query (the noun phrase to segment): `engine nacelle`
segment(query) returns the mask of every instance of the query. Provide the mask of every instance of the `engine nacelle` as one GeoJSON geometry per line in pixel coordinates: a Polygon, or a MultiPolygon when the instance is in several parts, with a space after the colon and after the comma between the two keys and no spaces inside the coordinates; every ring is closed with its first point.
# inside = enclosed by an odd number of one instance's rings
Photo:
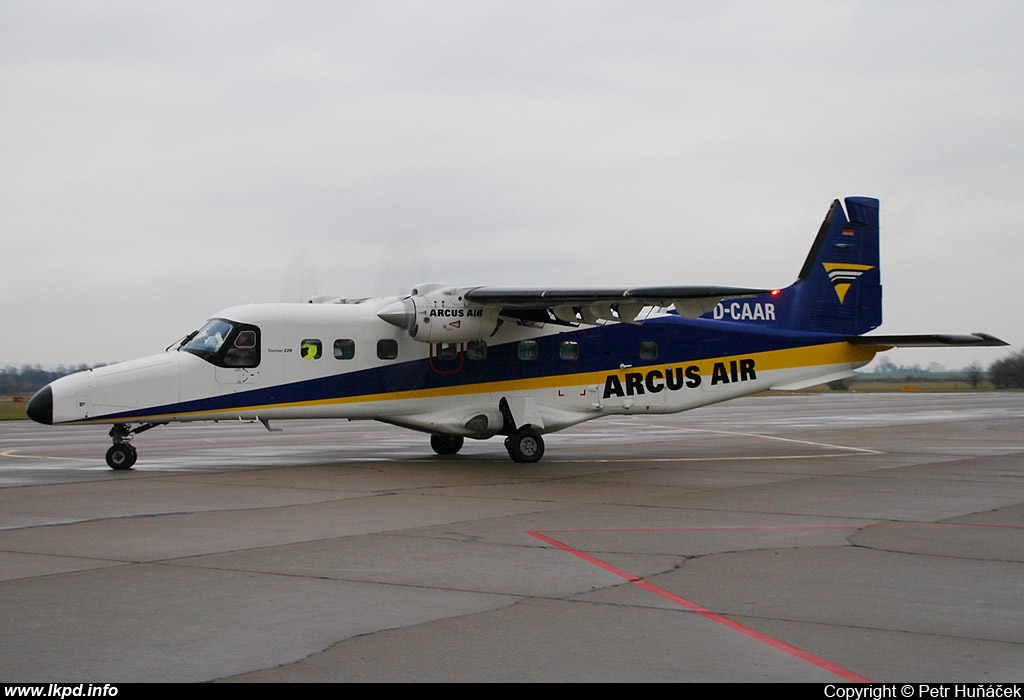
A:
{"type": "Polygon", "coordinates": [[[466,302],[464,295],[468,288],[455,288],[442,285],[422,285],[412,290],[412,295],[381,310],[377,315],[383,320],[408,331],[410,336],[418,341],[428,343],[463,342],[487,338],[495,332],[500,322],[498,308],[466,302]]]}

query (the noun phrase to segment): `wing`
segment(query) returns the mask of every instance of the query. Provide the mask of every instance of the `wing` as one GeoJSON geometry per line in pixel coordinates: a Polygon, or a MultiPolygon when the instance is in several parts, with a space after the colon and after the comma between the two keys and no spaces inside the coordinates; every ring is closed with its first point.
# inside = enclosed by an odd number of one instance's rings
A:
{"type": "Polygon", "coordinates": [[[474,303],[499,307],[501,315],[525,321],[568,324],[583,323],[593,324],[603,320],[631,323],[636,321],[642,310],[647,307],[674,307],[682,316],[692,319],[713,310],[722,299],[752,297],[772,290],[718,286],[678,286],[674,287],[596,288],[519,288],[479,287],[468,290],[465,294],[466,300],[474,303]]]}

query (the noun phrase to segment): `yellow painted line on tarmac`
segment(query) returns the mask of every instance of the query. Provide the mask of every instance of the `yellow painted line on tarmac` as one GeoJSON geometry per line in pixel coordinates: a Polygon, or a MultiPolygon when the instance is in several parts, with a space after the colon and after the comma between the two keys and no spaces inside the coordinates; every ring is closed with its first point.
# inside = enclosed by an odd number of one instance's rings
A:
{"type": "Polygon", "coordinates": [[[17,454],[17,450],[10,450],[8,451],[0,452],[0,457],[18,459],[32,459],[45,460],[68,461],[76,461],[95,462],[95,459],[72,457],[61,457],[41,455],[29,455],[17,454]]]}
{"type": "Polygon", "coordinates": [[[887,453],[879,450],[820,442],[753,433],[705,429],[685,428],[686,431],[746,437],[792,443],[843,451],[834,453],[822,453],[802,455],[746,456],[720,457],[672,457],[646,458],[639,456],[625,458],[560,460],[556,458],[549,458],[544,462],[557,462],[628,463],[638,464],[643,463],[719,462],[754,461],[764,461],[850,457],[859,454],[868,454],[881,455],[887,453]]]}

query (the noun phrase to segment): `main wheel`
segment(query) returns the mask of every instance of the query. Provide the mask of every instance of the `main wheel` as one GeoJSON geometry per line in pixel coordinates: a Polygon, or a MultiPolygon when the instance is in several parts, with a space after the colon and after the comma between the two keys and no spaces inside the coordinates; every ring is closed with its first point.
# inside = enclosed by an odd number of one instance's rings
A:
{"type": "Polygon", "coordinates": [[[453,455],[458,453],[464,445],[464,437],[455,435],[437,434],[431,434],[430,443],[433,450],[439,455],[453,455]]]}
{"type": "Polygon", "coordinates": [[[132,445],[125,443],[120,443],[112,446],[106,453],[106,462],[111,469],[118,470],[128,470],[132,468],[137,460],[137,451],[132,445]]]}
{"type": "Polygon", "coordinates": [[[506,440],[506,446],[510,456],[515,462],[526,463],[538,462],[544,454],[544,443],[540,433],[533,429],[527,427],[519,430],[506,440]]]}

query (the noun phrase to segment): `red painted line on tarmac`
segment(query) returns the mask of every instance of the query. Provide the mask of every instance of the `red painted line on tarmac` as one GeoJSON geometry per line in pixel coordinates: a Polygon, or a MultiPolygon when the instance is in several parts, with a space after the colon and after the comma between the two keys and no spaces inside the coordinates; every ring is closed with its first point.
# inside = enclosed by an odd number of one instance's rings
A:
{"type": "MultiPolygon", "coordinates": [[[[684,598],[652,584],[641,577],[630,573],[538,531],[527,531],[527,534],[581,559],[667,600],[708,620],[732,630],[831,673],[848,682],[870,683],[871,680],[831,662],[732,620],[684,598]]],[[[778,529],[770,528],[681,528],[676,531],[727,529],[778,529]]],[[[599,532],[608,530],[574,530],[570,532],[599,532]]],[[[616,532],[627,532],[631,530],[623,529],[616,532]]]]}
{"type": "MultiPolygon", "coordinates": [[[[705,618],[836,675],[849,682],[870,683],[869,679],[817,656],[743,625],[680,596],[652,584],[641,577],[621,569],[538,531],[526,531],[528,535],[570,554],[705,618]]],[[[737,531],[786,531],[842,529],[864,530],[877,529],[960,529],[993,528],[1024,529],[1023,525],[949,524],[889,524],[883,525],[769,526],[739,526],[675,528],[603,528],[552,530],[546,531],[561,534],[584,533],[627,533],[737,531]]]]}
{"type": "MultiPolygon", "coordinates": [[[[910,529],[1024,529],[1024,525],[984,524],[957,524],[920,524],[850,525],[794,526],[726,526],[671,528],[593,528],[549,530],[547,531],[564,534],[581,533],[646,533],[669,532],[711,532],[734,531],[767,531],[836,530],[910,529]]],[[[529,533],[538,538],[544,537],[536,531],[529,533]]]]}
{"type": "Polygon", "coordinates": [[[642,579],[599,559],[574,548],[564,543],[542,534],[538,531],[527,531],[527,534],[566,552],[584,560],[589,563],[607,571],[628,581],[634,583],[641,581],[642,579]]]}

